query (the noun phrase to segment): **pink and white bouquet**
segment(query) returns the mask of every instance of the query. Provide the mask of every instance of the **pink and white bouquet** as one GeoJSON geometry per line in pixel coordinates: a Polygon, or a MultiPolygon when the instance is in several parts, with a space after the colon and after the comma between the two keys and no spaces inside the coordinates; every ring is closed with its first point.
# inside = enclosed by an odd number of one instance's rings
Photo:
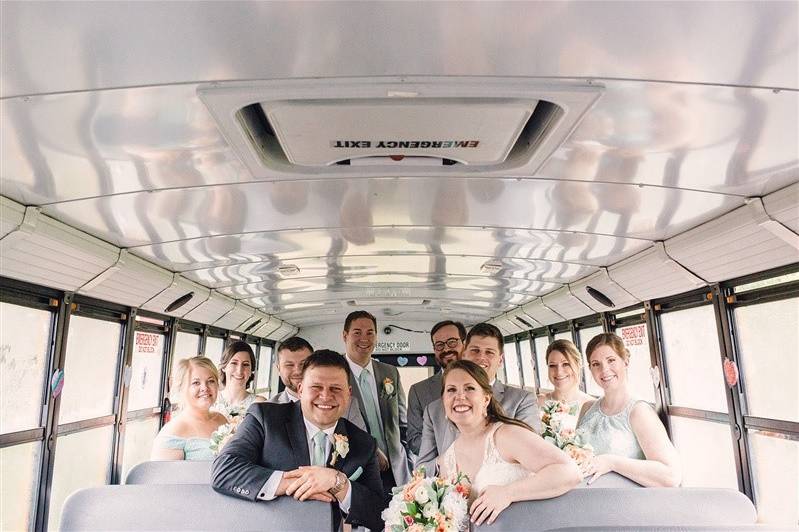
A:
{"type": "Polygon", "coordinates": [[[218,427],[212,434],[210,438],[210,449],[213,453],[215,455],[219,454],[223,447],[234,435],[239,424],[240,424],[244,417],[243,415],[232,415],[229,422],[218,427]]]}
{"type": "Polygon", "coordinates": [[[583,435],[576,428],[579,413],[577,404],[570,405],[565,402],[556,400],[547,400],[541,410],[541,418],[543,429],[542,437],[564,451],[580,465],[593,457],[593,448],[588,444],[583,435]]]}
{"type": "Polygon", "coordinates": [[[403,486],[394,488],[392,500],[381,516],[385,523],[384,532],[430,532],[460,532],[468,529],[468,499],[471,487],[468,477],[460,472],[453,478],[445,479],[437,477],[426,478],[423,466],[413,473],[412,480],[403,486]]]}

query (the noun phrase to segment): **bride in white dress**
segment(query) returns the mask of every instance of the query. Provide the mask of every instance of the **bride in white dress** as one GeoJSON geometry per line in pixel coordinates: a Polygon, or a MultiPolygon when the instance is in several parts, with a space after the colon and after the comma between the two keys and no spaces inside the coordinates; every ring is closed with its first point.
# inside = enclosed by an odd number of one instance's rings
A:
{"type": "Polygon", "coordinates": [[[490,525],[507,506],[516,501],[553,498],[567,492],[581,481],[581,476],[576,464],[564,453],[552,445],[547,443],[523,422],[506,416],[501,406],[493,397],[487,375],[481,367],[471,361],[459,360],[449,364],[443,374],[443,401],[447,418],[458,428],[459,436],[439,459],[440,476],[449,477],[459,471],[467,475],[472,482],[470,516],[476,526],[486,521],[490,525]]]}

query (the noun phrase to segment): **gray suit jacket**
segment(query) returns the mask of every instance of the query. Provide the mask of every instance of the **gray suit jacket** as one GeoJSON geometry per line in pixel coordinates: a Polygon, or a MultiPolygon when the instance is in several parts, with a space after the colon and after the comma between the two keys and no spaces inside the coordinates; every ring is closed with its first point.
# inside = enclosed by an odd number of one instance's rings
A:
{"type": "Polygon", "coordinates": [[[276,403],[283,404],[292,402],[290,398],[286,389],[280,392],[275,394],[269,398],[268,402],[272,403],[276,403]]]}
{"type": "MultiPolygon", "coordinates": [[[[378,390],[378,399],[381,419],[383,424],[382,430],[394,479],[397,486],[401,486],[410,480],[410,474],[405,446],[405,439],[407,427],[407,411],[405,397],[397,368],[373,359],[374,375],[378,390]],[[391,378],[394,388],[391,394],[387,394],[384,389],[384,382],[385,378],[391,378]]],[[[357,426],[369,433],[367,418],[363,405],[359,387],[352,374],[350,376],[350,383],[353,397],[345,417],[357,426]]]]}
{"type": "Polygon", "coordinates": [[[440,370],[438,373],[426,379],[411,386],[408,396],[408,429],[407,434],[408,444],[408,448],[414,455],[418,455],[422,438],[424,412],[426,407],[431,403],[441,397],[442,376],[443,374],[440,370]]]}
{"type": "MultiPolygon", "coordinates": [[[[442,399],[438,399],[428,405],[425,410],[423,422],[423,431],[419,454],[413,468],[425,465],[427,475],[435,475],[435,461],[437,457],[445,452],[458,436],[457,427],[446,418],[442,399]]],[[[494,396],[500,403],[508,416],[525,422],[529,425],[539,434],[541,433],[540,415],[535,394],[529,391],[502,383],[497,379],[492,387],[494,396]]]]}

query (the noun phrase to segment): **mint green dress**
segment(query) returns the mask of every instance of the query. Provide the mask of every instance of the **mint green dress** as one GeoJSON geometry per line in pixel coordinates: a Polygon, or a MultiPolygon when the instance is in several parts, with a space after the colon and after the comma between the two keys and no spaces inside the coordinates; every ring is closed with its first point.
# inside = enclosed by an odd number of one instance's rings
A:
{"type": "Polygon", "coordinates": [[[600,409],[600,400],[595,401],[588,410],[578,422],[577,431],[593,448],[595,455],[610,454],[636,459],[645,459],[645,455],[638,442],[629,421],[630,413],[633,407],[639,402],[646,402],[632,398],[620,412],[614,415],[607,415],[600,409]]]}
{"type": "Polygon", "coordinates": [[[183,460],[202,461],[212,461],[214,456],[210,448],[210,439],[197,437],[183,438],[167,434],[162,431],[156,437],[153,444],[155,448],[162,448],[176,450],[183,450],[183,460]]]}

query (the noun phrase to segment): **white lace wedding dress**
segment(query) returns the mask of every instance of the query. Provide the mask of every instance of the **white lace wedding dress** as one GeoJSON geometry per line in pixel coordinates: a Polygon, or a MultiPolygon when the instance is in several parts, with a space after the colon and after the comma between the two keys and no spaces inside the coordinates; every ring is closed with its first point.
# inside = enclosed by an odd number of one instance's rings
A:
{"type": "MultiPolygon", "coordinates": [[[[504,460],[497,449],[495,442],[495,433],[502,423],[496,423],[489,429],[485,443],[483,462],[472,481],[472,487],[470,497],[470,502],[475,499],[490,485],[506,485],[533,474],[519,464],[511,463],[504,460]]],[[[456,474],[458,469],[455,452],[455,442],[445,452],[442,460],[441,471],[442,475],[446,477],[456,474]]]]}

